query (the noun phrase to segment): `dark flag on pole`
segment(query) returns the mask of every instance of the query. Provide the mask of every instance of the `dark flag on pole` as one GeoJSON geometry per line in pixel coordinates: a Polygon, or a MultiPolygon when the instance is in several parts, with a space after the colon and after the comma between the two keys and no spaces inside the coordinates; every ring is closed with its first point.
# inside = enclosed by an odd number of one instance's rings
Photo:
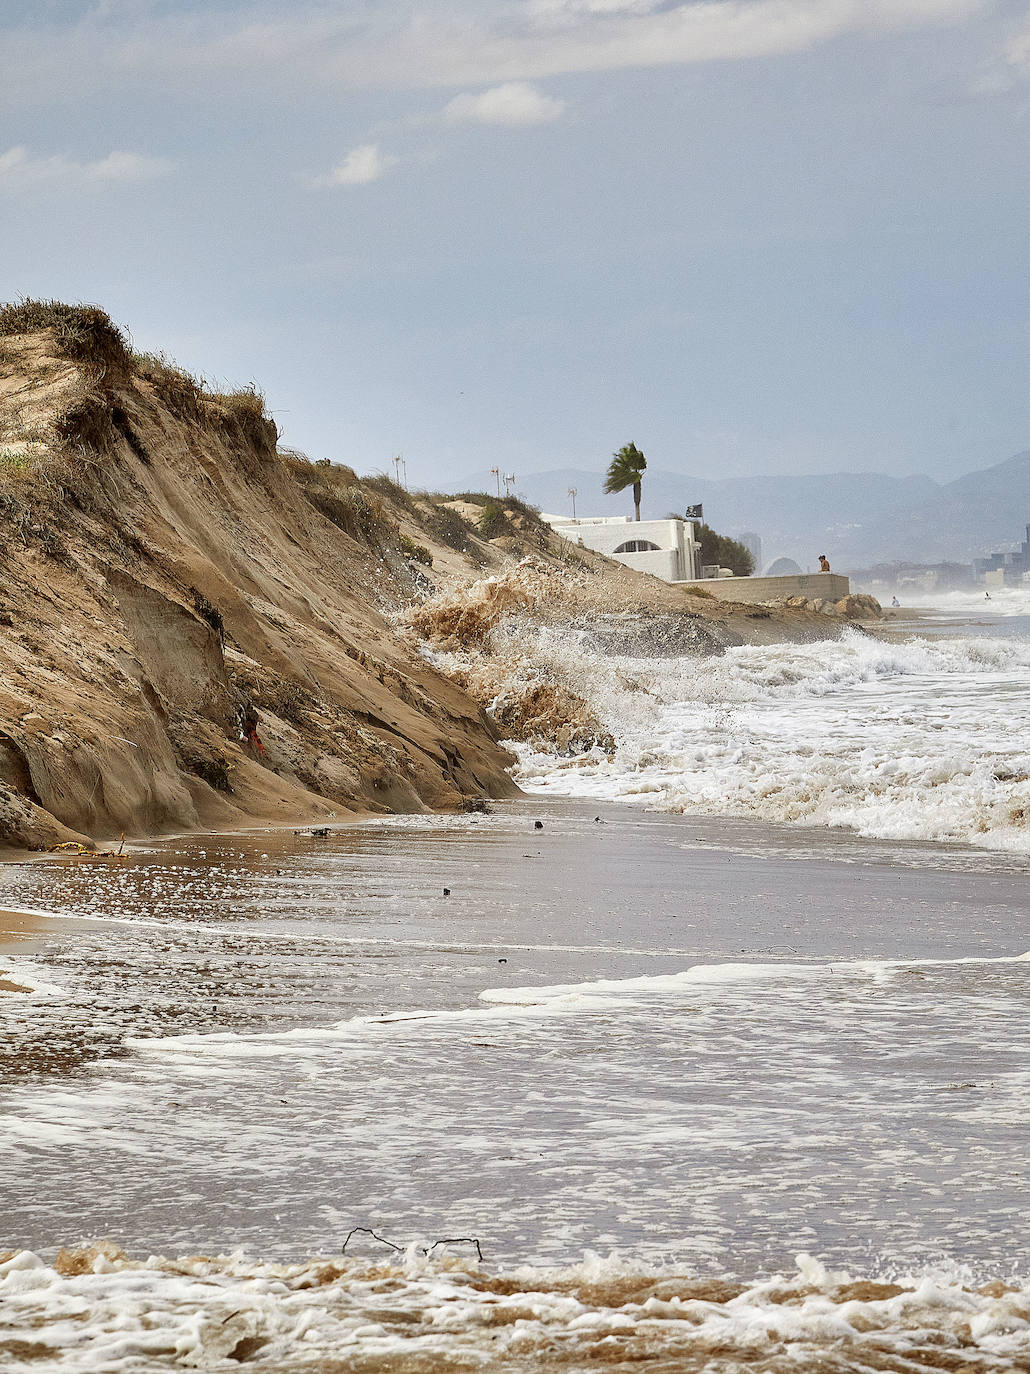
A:
{"type": "Polygon", "coordinates": [[[703,519],[703,505],[699,502],[698,504],[687,506],[685,512],[685,519],[690,520],[696,519],[699,520],[703,519]]]}

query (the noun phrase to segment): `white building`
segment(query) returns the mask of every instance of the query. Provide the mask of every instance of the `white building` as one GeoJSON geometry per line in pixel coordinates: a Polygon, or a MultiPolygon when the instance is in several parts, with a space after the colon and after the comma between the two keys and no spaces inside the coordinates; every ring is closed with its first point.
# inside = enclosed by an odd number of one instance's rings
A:
{"type": "Polygon", "coordinates": [[[648,573],[668,582],[696,581],[701,575],[700,546],[694,537],[694,525],[680,518],[637,522],[629,517],[594,517],[578,519],[541,513],[541,518],[559,534],[573,542],[612,558],[637,571],[648,573]]]}

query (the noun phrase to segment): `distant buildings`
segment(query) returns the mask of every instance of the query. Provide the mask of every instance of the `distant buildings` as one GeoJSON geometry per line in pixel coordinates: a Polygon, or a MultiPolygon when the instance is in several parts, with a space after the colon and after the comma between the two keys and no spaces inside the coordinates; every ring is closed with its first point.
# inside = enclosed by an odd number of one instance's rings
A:
{"type": "Polygon", "coordinates": [[[754,561],[754,570],[756,574],[762,570],[762,541],[760,535],[754,531],[745,531],[739,535],[738,539],[750,552],[754,561]]]}
{"type": "Polygon", "coordinates": [[[629,517],[591,517],[576,519],[543,513],[540,518],[566,539],[612,558],[637,571],[651,574],[671,583],[697,580],[701,575],[700,546],[694,537],[694,524],[679,518],[636,522],[629,517]]]}
{"type": "Polygon", "coordinates": [[[926,593],[943,592],[970,589],[976,584],[971,564],[950,563],[924,564],[907,561],[876,564],[867,568],[850,570],[851,580],[858,590],[875,595],[880,599],[899,592],[908,598],[926,593]]]}
{"type": "Polygon", "coordinates": [[[975,580],[987,586],[1018,585],[1026,574],[1030,574],[1030,525],[1026,525],[1026,537],[1017,551],[995,553],[981,559],[974,560],[972,566],[975,580]]]}

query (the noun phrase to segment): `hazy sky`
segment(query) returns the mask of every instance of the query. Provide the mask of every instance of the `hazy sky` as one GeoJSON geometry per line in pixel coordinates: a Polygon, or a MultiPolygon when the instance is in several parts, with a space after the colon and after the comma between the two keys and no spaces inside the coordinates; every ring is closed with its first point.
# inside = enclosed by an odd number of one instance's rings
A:
{"type": "Polygon", "coordinates": [[[1030,446],[1030,9],[1008,0],[403,0],[242,3],[214,0],[1,0],[0,185],[3,296],[40,295],[102,303],[144,349],[161,349],[214,379],[261,384],[288,444],[374,471],[403,451],[412,482],[432,486],[493,465],[520,473],[555,467],[603,468],[612,450],[633,439],[656,467],[710,476],[848,469],[957,475],[1030,446]]]}

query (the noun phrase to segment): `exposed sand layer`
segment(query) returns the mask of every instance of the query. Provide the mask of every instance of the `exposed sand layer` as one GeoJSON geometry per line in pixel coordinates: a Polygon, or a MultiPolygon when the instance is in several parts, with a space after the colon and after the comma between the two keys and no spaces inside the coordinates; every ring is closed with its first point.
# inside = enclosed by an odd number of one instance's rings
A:
{"type": "Polygon", "coordinates": [[[407,565],[353,536],[318,509],[276,448],[276,427],[247,402],[173,387],[174,374],[141,371],[116,354],[101,367],[70,360],[48,330],[0,340],[0,428],[35,435],[34,450],[12,449],[0,481],[0,506],[14,533],[0,553],[0,835],[11,845],[45,848],[64,841],[230,826],[244,819],[314,819],[356,812],[459,808],[467,797],[510,794],[506,756],[480,709],[394,633],[386,614],[412,584],[407,565]],[[242,738],[250,714],[262,746],[242,738]]]}

